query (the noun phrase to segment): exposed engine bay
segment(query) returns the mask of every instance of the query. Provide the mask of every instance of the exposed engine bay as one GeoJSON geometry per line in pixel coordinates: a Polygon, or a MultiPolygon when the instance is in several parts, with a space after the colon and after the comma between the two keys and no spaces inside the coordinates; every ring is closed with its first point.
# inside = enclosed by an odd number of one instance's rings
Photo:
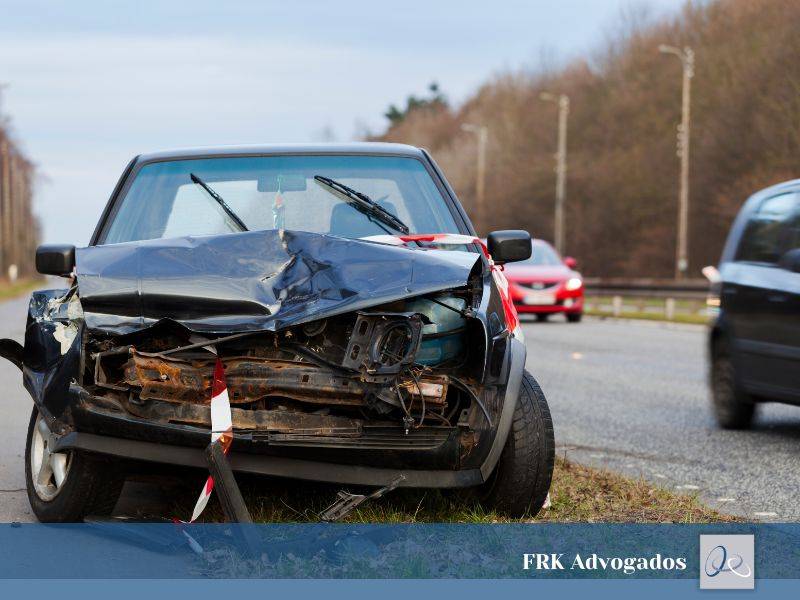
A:
{"type": "MultiPolygon", "coordinates": [[[[401,426],[406,433],[427,425],[454,427],[471,403],[483,404],[474,391],[477,381],[468,377],[483,360],[483,343],[470,345],[468,306],[472,306],[474,291],[464,290],[399,301],[370,310],[336,316],[274,332],[262,332],[201,339],[178,327],[160,326],[120,337],[87,340],[86,381],[92,394],[117,402],[133,415],[195,425],[211,425],[207,409],[216,356],[223,362],[230,400],[236,429],[269,432],[273,441],[299,441],[308,436],[359,436],[365,423],[401,426]]],[[[489,424],[491,419],[485,407],[481,411],[489,424]]]]}

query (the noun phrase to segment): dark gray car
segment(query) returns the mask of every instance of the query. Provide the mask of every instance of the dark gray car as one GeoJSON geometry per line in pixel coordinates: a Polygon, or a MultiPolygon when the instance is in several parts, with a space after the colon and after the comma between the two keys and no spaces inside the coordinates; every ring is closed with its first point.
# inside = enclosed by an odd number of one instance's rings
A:
{"type": "Polygon", "coordinates": [[[768,188],[755,194],[746,202],[732,227],[724,249],[719,268],[721,280],[713,285],[720,302],[719,313],[712,328],[710,342],[713,405],[720,425],[729,428],[749,427],[759,402],[774,401],[800,405],[800,179],[768,188]]]}
{"type": "Polygon", "coordinates": [[[18,364],[35,405],[30,422],[26,460],[29,499],[39,520],[66,521],[111,511],[124,478],[119,459],[202,467],[211,427],[209,404],[217,357],[222,361],[232,413],[233,441],[229,459],[235,471],[350,484],[476,489],[488,506],[518,515],[538,512],[549,490],[554,451],[552,425],[544,395],[524,367],[527,352],[499,264],[529,257],[531,245],[526,231],[490,233],[486,247],[479,241],[454,193],[428,154],[414,147],[385,144],[348,145],[214,148],[143,155],[133,160],[117,186],[88,247],[48,246],[37,251],[37,266],[42,273],[67,277],[65,288],[37,292],[32,296],[24,348],[9,339],[0,342],[0,354],[18,364]]]}

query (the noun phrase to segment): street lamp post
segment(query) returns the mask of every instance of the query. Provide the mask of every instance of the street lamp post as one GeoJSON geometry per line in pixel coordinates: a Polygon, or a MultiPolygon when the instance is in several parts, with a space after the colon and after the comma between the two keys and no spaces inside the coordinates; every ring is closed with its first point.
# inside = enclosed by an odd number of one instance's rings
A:
{"type": "Polygon", "coordinates": [[[546,92],[539,94],[542,101],[557,103],[558,109],[558,146],[556,156],[556,187],[554,229],[554,243],[558,252],[564,254],[564,209],[566,189],[567,155],[567,124],[570,102],[569,97],[565,94],[556,95],[546,92]]]}
{"type": "Polygon", "coordinates": [[[689,188],[690,115],[691,81],[694,75],[694,52],[689,46],[682,49],[662,44],[658,47],[660,52],[677,56],[681,61],[683,73],[682,96],[682,118],[678,130],[678,149],[677,153],[681,161],[677,241],[676,254],[675,279],[679,279],[686,276],[688,268],[688,222],[689,188]]]}
{"type": "Polygon", "coordinates": [[[481,228],[485,226],[484,217],[486,162],[486,149],[488,138],[488,127],[484,125],[477,125],[465,123],[460,126],[463,131],[473,133],[477,136],[478,141],[476,175],[476,199],[475,220],[476,224],[480,224],[481,228]]]}

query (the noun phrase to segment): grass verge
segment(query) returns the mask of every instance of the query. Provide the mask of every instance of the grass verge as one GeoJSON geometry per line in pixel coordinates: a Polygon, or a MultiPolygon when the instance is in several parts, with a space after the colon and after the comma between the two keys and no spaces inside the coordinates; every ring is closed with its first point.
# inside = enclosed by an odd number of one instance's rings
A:
{"type": "MultiPolygon", "coordinates": [[[[705,300],[693,299],[675,299],[673,319],[666,319],[666,299],[653,297],[628,297],[622,296],[622,311],[618,318],[626,318],[657,321],[698,324],[707,324],[709,318],[705,300]]],[[[588,315],[611,318],[616,318],[613,312],[613,296],[587,296],[585,303],[585,313],[588,315]]]]}
{"type": "MultiPolygon", "coordinates": [[[[723,514],[703,505],[696,495],[677,494],[640,479],[633,479],[618,474],[581,465],[562,458],[557,458],[551,490],[551,507],[543,510],[534,518],[511,519],[482,508],[474,498],[450,491],[399,489],[381,499],[364,503],[344,520],[353,523],[439,523],[591,522],[682,523],[736,522],[736,517],[723,514]]],[[[256,522],[317,522],[319,513],[331,503],[340,487],[320,484],[298,483],[276,480],[246,479],[240,483],[251,514],[256,522]]],[[[223,515],[215,495],[203,516],[205,521],[222,521],[223,515]]],[[[182,500],[175,514],[190,514],[194,496],[182,500]]]]}
{"type": "Polygon", "coordinates": [[[0,301],[11,299],[29,292],[35,289],[41,285],[43,281],[42,279],[23,279],[12,284],[0,282],[0,301]]]}
{"type": "Polygon", "coordinates": [[[667,320],[663,314],[634,311],[625,311],[620,314],[619,317],[615,317],[612,311],[596,309],[585,309],[585,314],[598,317],[609,318],[635,319],[676,323],[703,324],[708,323],[709,319],[706,315],[683,313],[675,313],[673,320],[667,320]]]}

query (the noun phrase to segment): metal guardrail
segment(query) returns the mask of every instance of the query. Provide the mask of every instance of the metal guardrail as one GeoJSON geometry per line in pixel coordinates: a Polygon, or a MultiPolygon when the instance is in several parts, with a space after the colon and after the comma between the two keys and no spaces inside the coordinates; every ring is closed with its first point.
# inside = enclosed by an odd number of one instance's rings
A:
{"type": "Polygon", "coordinates": [[[589,295],[600,296],[614,296],[664,298],[695,300],[703,300],[707,297],[709,290],[709,281],[703,278],[682,280],[643,278],[634,279],[612,278],[584,278],[585,289],[589,295]]]}
{"type": "Polygon", "coordinates": [[[648,279],[584,278],[584,283],[587,295],[587,312],[599,311],[618,317],[634,314],[639,318],[658,318],[670,321],[691,318],[694,323],[696,318],[708,316],[709,281],[705,279],[676,280],[648,279]]]}

